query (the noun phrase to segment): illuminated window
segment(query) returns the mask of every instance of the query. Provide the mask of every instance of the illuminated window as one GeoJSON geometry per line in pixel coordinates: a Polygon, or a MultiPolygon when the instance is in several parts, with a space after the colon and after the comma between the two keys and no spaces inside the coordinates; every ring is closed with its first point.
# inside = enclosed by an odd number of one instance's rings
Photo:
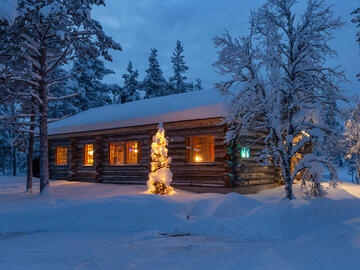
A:
{"type": "Polygon", "coordinates": [[[241,158],[246,159],[250,157],[250,149],[248,147],[244,147],[242,148],[241,149],[241,158]]]}
{"type": "Polygon", "coordinates": [[[68,163],[68,148],[64,146],[57,146],[56,149],[56,155],[55,159],[56,163],[54,164],[59,165],[67,165],[68,163]]]}
{"type": "Polygon", "coordinates": [[[84,166],[93,166],[94,160],[94,148],[93,144],[85,144],[84,147],[84,166]]]}
{"type": "Polygon", "coordinates": [[[126,164],[137,164],[138,162],[138,153],[139,151],[138,146],[138,142],[134,141],[130,142],[127,142],[126,145],[126,164]]]}
{"type": "Polygon", "coordinates": [[[204,135],[200,136],[196,136],[186,137],[186,159],[188,163],[210,163],[215,161],[214,154],[214,136],[210,135],[204,135]]]}
{"type": "Polygon", "coordinates": [[[115,165],[134,164],[138,164],[139,162],[139,145],[137,141],[132,141],[128,142],[122,142],[110,143],[109,152],[109,161],[110,165],[115,165]]]}

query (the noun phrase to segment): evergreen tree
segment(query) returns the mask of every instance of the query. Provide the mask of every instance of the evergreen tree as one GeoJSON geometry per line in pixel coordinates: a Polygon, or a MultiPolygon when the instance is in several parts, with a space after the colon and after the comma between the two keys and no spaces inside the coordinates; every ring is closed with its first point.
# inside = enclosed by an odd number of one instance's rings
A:
{"type": "Polygon", "coordinates": [[[204,87],[202,85],[202,80],[198,78],[193,86],[193,90],[195,91],[199,91],[204,89],[204,87]]]}
{"type": "MultiPolygon", "coordinates": [[[[354,16],[355,17],[351,20],[355,25],[356,23],[356,27],[359,28],[359,30],[356,35],[357,41],[359,44],[360,45],[360,8],[359,8],[355,10],[350,14],[354,16]]],[[[359,77],[360,80],[360,72],[357,76],[359,77]]]]}
{"type": "Polygon", "coordinates": [[[184,74],[190,68],[185,64],[184,60],[184,56],[183,54],[184,50],[181,41],[177,40],[176,47],[172,57],[171,56],[171,61],[173,65],[173,69],[174,75],[170,78],[169,83],[173,92],[171,93],[184,93],[192,90],[192,84],[190,84],[186,82],[187,78],[184,74]]]}
{"type": "Polygon", "coordinates": [[[9,36],[13,36],[15,41],[7,46],[16,52],[11,57],[27,64],[26,68],[19,68],[15,66],[11,73],[1,70],[0,76],[12,82],[21,82],[28,85],[18,90],[25,99],[34,98],[34,103],[37,107],[36,114],[39,127],[40,149],[40,188],[41,192],[49,185],[48,158],[48,133],[47,129],[49,109],[48,103],[74,97],[78,93],[73,93],[63,96],[58,96],[57,85],[77,76],[83,70],[69,71],[64,77],[59,70],[72,66],[75,60],[82,59],[84,63],[96,61],[101,55],[106,60],[111,61],[112,59],[109,53],[109,49],[121,50],[121,46],[104,33],[100,24],[91,18],[90,13],[93,5],[104,5],[103,1],[86,0],[80,1],[34,0],[18,0],[17,15],[8,32],[9,36]]]}
{"type": "Polygon", "coordinates": [[[137,78],[139,74],[137,70],[133,71],[133,65],[131,61],[129,61],[127,69],[128,74],[123,74],[122,77],[124,80],[124,85],[123,85],[120,97],[118,101],[120,103],[124,103],[132,101],[139,100],[140,96],[139,92],[140,84],[137,78]]]}
{"type": "Polygon", "coordinates": [[[167,194],[171,194],[173,191],[173,187],[170,186],[172,179],[173,174],[170,170],[171,157],[168,157],[168,148],[167,150],[168,141],[165,136],[165,131],[161,122],[158,126],[158,131],[153,137],[153,141],[151,145],[151,171],[149,174],[149,178],[147,182],[148,192],[161,195],[167,194]]]}
{"type": "Polygon", "coordinates": [[[322,147],[321,152],[326,153],[330,161],[334,163],[334,165],[342,165],[342,159],[344,155],[344,151],[341,142],[342,132],[340,124],[337,120],[337,117],[340,113],[340,109],[338,108],[337,101],[339,98],[346,101],[346,98],[342,96],[335,92],[333,88],[328,88],[323,94],[323,108],[321,112],[321,121],[327,129],[324,133],[324,142],[322,147]]]}
{"type": "Polygon", "coordinates": [[[345,130],[344,137],[345,135],[346,154],[346,158],[348,159],[352,159],[355,155],[356,163],[356,168],[357,174],[356,181],[357,179],[357,184],[359,184],[360,178],[360,100],[359,98],[355,108],[352,113],[349,120],[345,122],[345,130]]]}
{"type": "MultiPolygon", "coordinates": [[[[49,121],[47,122],[52,122],[72,115],[78,113],[80,110],[75,106],[74,101],[75,96],[73,96],[74,93],[79,96],[80,92],[76,92],[78,88],[77,84],[77,80],[74,78],[69,78],[69,79],[59,82],[51,87],[52,95],[60,97],[70,97],[65,100],[61,99],[57,100],[57,99],[52,100],[48,105],[48,113],[49,121]]],[[[71,72],[66,70],[62,67],[57,67],[54,71],[54,77],[67,77],[71,72]]]]}
{"type": "Polygon", "coordinates": [[[103,78],[107,75],[115,73],[111,70],[105,68],[103,61],[98,59],[94,59],[94,61],[89,62],[82,59],[78,59],[74,64],[73,68],[74,72],[77,70],[84,70],[79,75],[74,78],[74,81],[76,81],[75,88],[76,93],[77,92],[81,94],[73,98],[74,99],[73,103],[78,111],[84,111],[89,109],[106,105],[112,103],[111,96],[112,92],[110,86],[102,82],[103,78]]]}
{"type": "Polygon", "coordinates": [[[146,92],[144,98],[151,98],[159,96],[164,96],[168,94],[168,84],[164,77],[163,78],[163,73],[160,67],[159,63],[157,59],[157,55],[158,51],[155,48],[151,49],[151,53],[149,59],[149,66],[147,70],[146,71],[146,76],[143,81],[142,84],[141,89],[146,92]]]}

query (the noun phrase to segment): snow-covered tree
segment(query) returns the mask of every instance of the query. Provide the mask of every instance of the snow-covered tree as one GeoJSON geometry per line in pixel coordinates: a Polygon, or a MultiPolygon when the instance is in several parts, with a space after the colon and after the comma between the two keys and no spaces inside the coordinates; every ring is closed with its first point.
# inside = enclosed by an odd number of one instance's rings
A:
{"type": "Polygon", "coordinates": [[[108,49],[120,50],[121,46],[104,33],[100,24],[91,18],[90,13],[93,5],[105,5],[103,0],[64,1],[52,0],[18,0],[17,16],[11,26],[9,33],[17,41],[11,44],[13,53],[12,57],[25,63],[26,69],[15,68],[10,72],[2,72],[1,77],[14,82],[22,82],[28,86],[18,90],[23,97],[33,97],[37,108],[36,114],[38,120],[40,139],[40,191],[49,185],[47,124],[51,121],[48,117],[48,102],[62,100],[76,96],[77,92],[64,96],[58,96],[56,92],[56,85],[74,77],[84,70],[73,70],[64,76],[59,74],[59,69],[71,66],[79,58],[85,62],[92,62],[101,56],[106,60],[112,60],[108,49]]]}
{"type": "Polygon", "coordinates": [[[26,143],[26,135],[22,130],[23,125],[22,120],[16,116],[21,109],[19,105],[10,101],[9,103],[5,104],[3,103],[0,107],[0,111],[2,116],[0,119],[0,140],[1,148],[6,149],[6,151],[2,153],[5,157],[4,160],[11,161],[6,164],[10,168],[12,168],[12,175],[16,176],[18,169],[24,169],[18,166],[19,162],[20,150],[24,150],[26,143]],[[3,115],[6,115],[6,118],[3,118],[3,115]]]}
{"type": "Polygon", "coordinates": [[[146,75],[142,83],[141,89],[146,92],[144,98],[151,98],[159,96],[163,96],[167,95],[168,84],[164,77],[157,58],[157,53],[158,53],[157,49],[153,48],[152,50],[151,48],[151,53],[149,59],[149,66],[147,70],[146,71],[146,75]]]}
{"type": "Polygon", "coordinates": [[[341,116],[341,112],[337,105],[337,101],[338,93],[334,92],[334,88],[329,88],[323,95],[323,108],[321,112],[321,121],[326,128],[332,132],[325,132],[322,152],[327,154],[327,155],[335,165],[341,165],[343,160],[344,153],[342,143],[342,127],[336,117],[341,116]]]}
{"type": "Polygon", "coordinates": [[[185,64],[184,59],[184,54],[183,56],[184,50],[181,41],[177,40],[176,47],[171,57],[171,61],[173,65],[173,71],[174,73],[172,77],[170,77],[169,82],[170,86],[172,90],[172,93],[184,93],[192,90],[192,84],[186,82],[187,78],[185,75],[186,71],[190,68],[185,64]]]}
{"type": "Polygon", "coordinates": [[[216,84],[216,88],[227,98],[228,106],[227,120],[231,128],[226,135],[229,142],[234,136],[245,137],[255,130],[264,135],[256,140],[265,142],[265,148],[256,156],[258,160],[266,164],[271,161],[280,167],[282,178],[285,184],[286,195],[289,199],[293,198],[292,185],[295,178],[299,173],[312,172],[309,176],[313,181],[315,187],[319,187],[322,175],[317,172],[315,167],[321,165],[326,167],[332,172],[333,180],[337,178],[333,165],[318,149],[322,148],[324,135],[333,132],[321,120],[321,113],[325,106],[324,95],[331,89],[335,96],[335,100],[340,99],[340,91],[335,81],[343,79],[343,73],[335,68],[328,66],[326,60],[337,53],[330,47],[329,41],[333,38],[333,32],[342,26],[341,20],[334,17],[333,11],[321,0],[309,0],[303,14],[298,17],[298,12],[295,0],[270,0],[250,16],[250,34],[239,38],[232,38],[228,32],[214,39],[216,47],[220,48],[217,61],[214,65],[219,73],[229,78],[216,84]]]}
{"type": "Polygon", "coordinates": [[[127,69],[127,73],[122,75],[122,77],[124,80],[124,84],[122,88],[122,90],[118,99],[118,103],[124,103],[132,101],[139,100],[140,98],[139,90],[140,88],[140,84],[138,80],[137,79],[139,75],[138,71],[137,70],[133,71],[133,65],[131,61],[129,61],[127,69]]]}
{"type": "MultiPolygon", "coordinates": [[[[359,44],[360,46],[360,8],[358,8],[352,12],[351,15],[355,16],[354,17],[351,21],[355,24],[358,29],[359,27],[359,30],[356,35],[357,41],[359,44]]],[[[360,80],[360,72],[357,76],[359,77],[360,80]]]]}
{"type": "Polygon", "coordinates": [[[359,184],[360,178],[360,98],[357,103],[355,108],[351,114],[350,119],[347,120],[345,124],[345,131],[344,135],[345,137],[346,153],[346,157],[347,159],[351,159],[355,156],[356,161],[356,165],[357,177],[356,175],[357,184],[359,184]]]}
{"type": "Polygon", "coordinates": [[[151,171],[149,174],[149,178],[147,182],[148,192],[161,195],[167,194],[171,194],[173,192],[173,188],[170,186],[172,179],[172,173],[170,169],[171,157],[168,157],[168,150],[167,148],[168,142],[165,136],[165,131],[161,122],[158,126],[158,131],[153,137],[153,141],[151,147],[151,171]]]}
{"type": "MultiPolygon", "coordinates": [[[[107,75],[115,73],[105,67],[103,61],[97,58],[92,61],[87,61],[84,59],[79,59],[75,61],[72,67],[72,72],[75,73],[79,70],[83,71],[77,75],[71,80],[67,82],[68,86],[67,89],[74,89],[73,91],[80,93],[80,94],[74,97],[69,100],[73,106],[75,111],[73,112],[69,111],[68,115],[69,114],[77,113],[83,111],[93,108],[102,106],[107,105],[113,103],[111,98],[112,92],[109,86],[102,82],[103,78],[107,75]]],[[[63,96],[69,93],[62,93],[63,96]]]]}
{"type": "Polygon", "coordinates": [[[193,84],[193,91],[199,91],[204,89],[203,85],[202,84],[202,80],[198,78],[197,78],[195,82],[195,84],[193,84]]]}
{"type": "Polygon", "coordinates": [[[106,105],[111,103],[111,91],[109,87],[104,83],[102,81],[106,75],[113,74],[115,73],[111,70],[105,68],[103,61],[99,59],[95,59],[90,62],[86,62],[80,59],[74,63],[73,67],[74,73],[78,70],[84,70],[80,74],[75,77],[77,91],[82,93],[74,98],[75,99],[74,103],[79,111],[84,111],[89,109],[106,105]]]}

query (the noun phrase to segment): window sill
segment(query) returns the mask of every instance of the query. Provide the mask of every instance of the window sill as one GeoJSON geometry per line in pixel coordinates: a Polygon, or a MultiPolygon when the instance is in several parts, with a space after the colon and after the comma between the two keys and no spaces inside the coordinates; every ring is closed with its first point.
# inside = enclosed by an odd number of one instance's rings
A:
{"type": "Polygon", "coordinates": [[[186,163],[186,165],[201,166],[211,166],[215,165],[215,162],[202,162],[194,163],[196,162],[192,162],[190,163],[186,163]]]}
{"type": "Polygon", "coordinates": [[[106,166],[111,167],[139,167],[143,165],[141,164],[106,164],[106,166]]]}

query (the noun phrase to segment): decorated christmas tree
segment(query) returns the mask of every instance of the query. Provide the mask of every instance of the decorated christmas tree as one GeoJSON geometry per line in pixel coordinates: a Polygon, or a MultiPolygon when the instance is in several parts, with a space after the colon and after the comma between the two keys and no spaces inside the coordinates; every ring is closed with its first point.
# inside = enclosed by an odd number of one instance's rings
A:
{"type": "Polygon", "coordinates": [[[153,141],[151,147],[151,171],[149,174],[149,178],[147,182],[148,192],[161,195],[169,194],[173,193],[173,189],[170,185],[173,176],[170,170],[171,157],[168,157],[168,151],[167,147],[168,143],[167,139],[165,137],[165,131],[161,122],[158,126],[158,131],[153,137],[153,141]]]}

